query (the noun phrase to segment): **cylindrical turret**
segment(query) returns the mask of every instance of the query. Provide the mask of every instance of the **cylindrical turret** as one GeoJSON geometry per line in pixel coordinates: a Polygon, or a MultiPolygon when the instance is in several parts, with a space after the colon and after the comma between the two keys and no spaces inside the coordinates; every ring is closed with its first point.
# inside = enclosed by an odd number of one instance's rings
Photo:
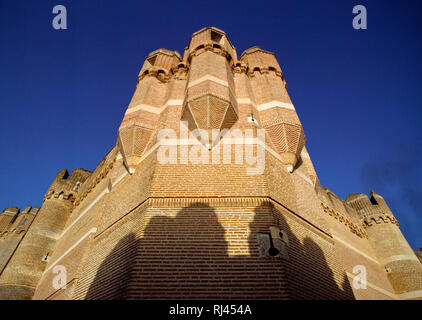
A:
{"type": "Polygon", "coordinates": [[[34,219],[39,209],[38,207],[27,206],[23,211],[19,213],[19,208],[11,208],[4,210],[4,212],[0,214],[0,220],[6,220],[13,218],[8,224],[4,225],[0,224],[0,276],[16,249],[19,245],[26,232],[34,219]]]}
{"type": "Polygon", "coordinates": [[[118,144],[127,166],[131,170],[137,165],[159,121],[160,114],[167,101],[164,101],[168,95],[169,82],[172,77],[172,68],[178,65],[181,60],[180,54],[175,51],[171,51],[166,49],[159,49],[149,54],[138,76],[138,83],[135,92],[126,112],[118,132],[118,144]]]}
{"type": "Polygon", "coordinates": [[[182,121],[187,121],[190,130],[199,129],[209,130],[216,129],[222,130],[231,128],[238,118],[237,101],[235,95],[235,88],[232,67],[236,57],[236,53],[234,48],[223,31],[215,28],[206,28],[197,32],[193,35],[190,43],[185,52],[185,58],[189,65],[188,81],[182,117],[182,121]]]}
{"type": "Polygon", "coordinates": [[[347,199],[347,203],[357,210],[360,214],[367,232],[368,238],[378,258],[380,264],[384,266],[388,277],[399,298],[404,299],[422,299],[422,265],[411,248],[399,229],[397,221],[382,196],[379,195],[372,190],[369,198],[363,194],[351,194],[347,199]]]}
{"type": "Polygon", "coordinates": [[[254,47],[245,51],[241,56],[240,60],[248,65],[247,74],[250,80],[251,86],[254,93],[256,108],[259,112],[259,116],[262,127],[265,128],[271,140],[273,147],[280,157],[289,172],[293,171],[301,155],[305,142],[305,136],[300,122],[293,105],[288,95],[284,78],[280,67],[274,54],[258,47],[254,47]]]}
{"type": "Polygon", "coordinates": [[[6,267],[0,277],[0,299],[31,299],[38,282],[42,275],[49,257],[52,253],[56,240],[60,235],[63,230],[72,207],[72,203],[79,187],[86,179],[90,173],[82,169],[76,169],[69,178],[68,171],[64,169],[58,173],[46,195],[42,206],[27,233],[6,267]]]}

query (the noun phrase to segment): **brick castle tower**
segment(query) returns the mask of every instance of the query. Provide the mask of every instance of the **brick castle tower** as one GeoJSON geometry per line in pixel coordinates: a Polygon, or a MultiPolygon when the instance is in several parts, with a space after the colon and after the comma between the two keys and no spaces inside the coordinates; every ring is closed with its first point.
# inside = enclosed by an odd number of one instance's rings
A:
{"type": "Polygon", "coordinates": [[[41,208],[7,209],[0,214],[0,299],[358,299],[422,299],[422,264],[401,233],[396,220],[383,198],[374,192],[369,195],[353,194],[344,201],[320,184],[305,145],[305,134],[289,95],[283,74],[274,54],[257,47],[249,48],[238,57],[235,48],[224,32],[216,28],[205,28],[193,34],[182,58],[178,52],[162,49],[149,53],[139,74],[137,85],[118,132],[117,143],[93,171],[77,169],[70,174],[65,169],[58,173],[46,194],[41,208]]]}

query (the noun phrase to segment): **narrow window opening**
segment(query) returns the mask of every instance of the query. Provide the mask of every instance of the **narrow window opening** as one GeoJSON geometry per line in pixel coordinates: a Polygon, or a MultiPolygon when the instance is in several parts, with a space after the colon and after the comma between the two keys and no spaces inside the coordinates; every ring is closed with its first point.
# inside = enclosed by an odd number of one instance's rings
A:
{"type": "Polygon", "coordinates": [[[378,203],[374,197],[375,196],[371,196],[370,201],[372,205],[378,205],[378,203]]]}
{"type": "Polygon", "coordinates": [[[42,261],[45,262],[49,261],[49,253],[45,254],[42,258],[42,261]]]}
{"type": "Polygon", "coordinates": [[[214,31],[211,31],[211,40],[215,42],[220,43],[221,39],[222,39],[223,35],[218,33],[214,31]]]}
{"type": "Polygon", "coordinates": [[[22,227],[26,224],[27,220],[26,218],[22,221],[24,222],[21,222],[20,226],[22,226],[22,227]]]}
{"type": "Polygon", "coordinates": [[[79,180],[75,185],[75,187],[73,188],[73,192],[74,191],[78,192],[82,184],[79,180]]]}
{"type": "Polygon", "coordinates": [[[153,57],[147,59],[149,63],[153,66],[155,63],[157,56],[153,56],[153,57]]]}
{"type": "Polygon", "coordinates": [[[270,256],[276,256],[281,252],[276,248],[275,248],[271,234],[269,234],[270,246],[270,248],[268,252],[270,256]]]}

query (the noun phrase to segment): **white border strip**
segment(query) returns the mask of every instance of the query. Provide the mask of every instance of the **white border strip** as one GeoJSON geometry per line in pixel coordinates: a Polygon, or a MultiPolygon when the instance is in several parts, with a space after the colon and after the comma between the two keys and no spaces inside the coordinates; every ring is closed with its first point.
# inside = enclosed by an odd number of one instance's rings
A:
{"type": "Polygon", "coordinates": [[[304,152],[304,148],[301,152],[301,155],[302,159],[310,159],[310,155],[305,151],[304,152]]]}
{"type": "MultiPolygon", "coordinates": [[[[72,228],[74,224],[82,218],[98,201],[106,194],[110,192],[110,191],[107,186],[92,202],[91,202],[89,206],[85,208],[73,222],[66,228],[58,238],[59,239],[63,237],[66,232],[72,228]]],[[[113,187],[121,181],[121,180],[129,173],[125,172],[113,182],[112,183],[112,187],[113,187]]]]}
{"type": "Polygon", "coordinates": [[[131,108],[126,111],[125,115],[141,110],[156,114],[160,114],[161,112],[161,108],[159,107],[154,106],[145,104],[140,104],[133,107],[131,108]]]}
{"type": "Polygon", "coordinates": [[[333,235],[333,238],[349,248],[353,250],[361,255],[374,262],[378,265],[380,265],[379,261],[363,252],[360,250],[351,245],[335,235],[333,235]]]}
{"type": "Polygon", "coordinates": [[[238,104],[249,104],[254,106],[255,107],[256,107],[255,103],[249,98],[238,98],[237,101],[238,104]]]}
{"type": "Polygon", "coordinates": [[[224,86],[229,87],[228,82],[218,78],[211,75],[207,75],[193,81],[190,81],[187,87],[188,88],[189,88],[196,85],[206,81],[212,81],[219,84],[224,86]]]}
{"type": "Polygon", "coordinates": [[[416,256],[406,255],[395,255],[388,258],[382,260],[382,263],[385,265],[391,262],[396,261],[404,261],[408,260],[420,262],[420,261],[416,256]]]}
{"type": "Polygon", "coordinates": [[[257,106],[258,111],[262,111],[276,107],[295,111],[293,104],[283,102],[276,100],[263,104],[257,106]]]}
{"type": "Polygon", "coordinates": [[[249,98],[238,98],[237,101],[238,104],[249,104],[256,108],[259,111],[270,109],[275,107],[282,108],[295,111],[295,109],[294,105],[290,103],[286,103],[278,100],[274,100],[263,104],[257,105],[249,98]]]}
{"type": "Polygon", "coordinates": [[[63,237],[67,232],[69,230],[74,226],[76,222],[80,220],[98,201],[107,193],[109,193],[109,192],[108,188],[105,188],[89,205],[89,206],[85,208],[73,222],[66,228],[58,238],[59,239],[63,237]]]}
{"type": "Polygon", "coordinates": [[[127,110],[125,114],[126,115],[133,113],[137,111],[142,110],[156,114],[160,114],[163,110],[169,106],[179,106],[183,104],[183,100],[174,99],[170,99],[172,100],[168,100],[162,107],[160,107],[144,104],[140,104],[135,106],[128,109],[127,110]]]}
{"type": "Polygon", "coordinates": [[[75,243],[64,253],[58,258],[45,270],[43,274],[45,274],[53,267],[62,259],[68,254],[77,246],[86,238],[91,234],[96,232],[97,230],[97,228],[92,228],[83,236],[75,243]]]}
{"type": "Polygon", "coordinates": [[[301,172],[297,170],[295,170],[294,173],[295,173],[307,182],[313,186],[314,186],[314,184],[306,175],[301,172]]]}
{"type": "MultiPolygon", "coordinates": [[[[366,282],[367,286],[371,287],[371,288],[384,294],[397,300],[399,297],[395,294],[377,286],[367,281],[366,282]]],[[[347,272],[346,272],[347,276],[352,279],[353,279],[357,276],[351,273],[347,272]]],[[[363,290],[362,288],[361,290],[363,290]]]]}

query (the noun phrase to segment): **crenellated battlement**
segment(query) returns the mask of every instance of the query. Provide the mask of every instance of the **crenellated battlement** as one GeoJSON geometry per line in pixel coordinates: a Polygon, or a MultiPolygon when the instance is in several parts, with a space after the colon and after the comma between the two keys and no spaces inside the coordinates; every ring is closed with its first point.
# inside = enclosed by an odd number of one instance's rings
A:
{"type": "Polygon", "coordinates": [[[365,227],[369,227],[375,224],[387,223],[391,223],[397,226],[399,226],[398,222],[394,217],[388,216],[381,214],[377,214],[375,213],[371,215],[370,216],[363,219],[364,225],[365,227]]]}
{"type": "Polygon", "coordinates": [[[346,202],[358,212],[368,235],[368,239],[376,254],[381,265],[383,265],[388,274],[388,278],[399,296],[405,298],[413,298],[420,297],[420,293],[422,274],[422,267],[414,252],[410,247],[400,230],[398,222],[382,196],[371,190],[369,197],[364,194],[352,194],[348,196],[346,202]]]}
{"type": "Polygon", "coordinates": [[[261,74],[272,74],[281,78],[285,87],[287,87],[282,71],[273,52],[267,51],[255,46],[244,51],[238,60],[235,47],[232,45],[225,32],[214,27],[207,27],[193,34],[189,44],[185,49],[183,58],[177,51],[161,48],[151,52],[145,60],[138,77],[138,82],[149,76],[154,77],[163,82],[167,82],[174,78],[179,78],[188,72],[193,58],[209,51],[226,58],[233,73],[245,73],[250,77],[254,77],[258,71],[261,74]]]}
{"type": "Polygon", "coordinates": [[[358,212],[360,218],[364,223],[365,228],[374,224],[387,223],[392,223],[398,226],[398,223],[382,196],[379,195],[372,190],[371,190],[369,198],[364,194],[350,194],[347,198],[346,202],[358,212]]]}
{"type": "Polygon", "coordinates": [[[231,65],[237,61],[237,57],[236,50],[228,38],[225,32],[217,28],[213,27],[206,27],[194,33],[192,36],[188,46],[185,49],[184,56],[184,60],[190,63],[193,56],[197,56],[207,51],[212,51],[225,57],[226,57],[230,65],[231,65]]]}
{"type": "Polygon", "coordinates": [[[17,207],[8,207],[10,208],[5,208],[0,214],[2,214],[12,216],[17,215],[20,211],[21,210],[17,207]]]}
{"type": "Polygon", "coordinates": [[[255,77],[255,72],[259,72],[261,74],[268,74],[272,73],[276,76],[281,78],[285,85],[284,77],[281,69],[274,53],[264,50],[257,46],[255,46],[244,51],[240,57],[240,61],[246,64],[247,68],[244,72],[250,77],[255,77]]]}
{"type": "Polygon", "coordinates": [[[26,231],[29,227],[37,214],[40,208],[38,207],[27,206],[24,210],[20,211],[19,207],[12,207],[4,209],[0,214],[0,239],[4,239],[11,234],[19,234],[26,231]]]}
{"type": "Polygon", "coordinates": [[[163,82],[169,81],[174,74],[174,70],[179,64],[183,64],[182,59],[180,55],[177,51],[173,51],[162,48],[150,53],[146,59],[138,77],[138,82],[142,80],[148,76],[155,77],[159,80],[163,82]]]}
{"type": "Polygon", "coordinates": [[[84,169],[78,168],[73,171],[70,176],[67,169],[63,169],[57,174],[49,188],[44,197],[44,202],[48,199],[60,199],[74,201],[76,197],[79,192],[80,188],[87,178],[90,176],[91,172],[84,169]]]}
{"type": "Polygon", "coordinates": [[[117,146],[114,146],[110,151],[104,158],[97,166],[90,176],[86,179],[85,183],[81,186],[79,194],[74,203],[74,207],[77,207],[88,195],[108,174],[112,169],[115,163],[117,157],[119,153],[117,146]]]}
{"type": "Polygon", "coordinates": [[[363,238],[367,238],[367,235],[365,231],[361,226],[361,225],[355,223],[351,221],[350,217],[348,217],[342,214],[338,211],[328,206],[322,202],[321,203],[321,204],[323,211],[337,220],[348,227],[352,233],[356,234],[358,237],[363,238]]]}

